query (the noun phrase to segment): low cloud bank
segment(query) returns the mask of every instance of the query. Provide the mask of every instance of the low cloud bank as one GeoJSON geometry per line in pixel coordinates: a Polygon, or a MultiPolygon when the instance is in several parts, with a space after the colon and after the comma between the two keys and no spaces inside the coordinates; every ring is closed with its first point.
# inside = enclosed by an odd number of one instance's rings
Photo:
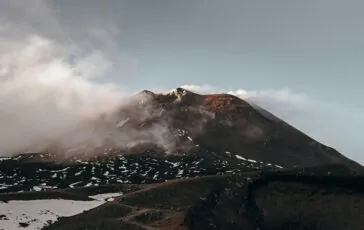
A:
{"type": "MultiPolygon", "coordinates": [[[[24,0],[0,1],[0,152],[0,156],[12,155],[24,151],[29,152],[38,151],[55,141],[61,148],[70,153],[81,149],[86,152],[100,146],[104,141],[112,141],[120,145],[131,144],[132,140],[148,138],[134,130],[126,130],[121,134],[112,136],[112,131],[119,121],[111,119],[103,122],[92,122],[99,119],[101,114],[111,113],[123,106],[127,106],[132,92],[126,87],[119,83],[107,81],[108,77],[116,72],[115,68],[122,66],[128,67],[130,62],[116,48],[113,37],[118,31],[109,24],[106,30],[103,26],[91,25],[90,27],[65,29],[58,20],[57,11],[50,1],[42,0],[36,0],[31,2],[24,0]],[[87,35],[85,40],[75,40],[71,35],[78,30],[87,35]]],[[[157,124],[146,131],[149,136],[164,136],[166,128],[164,124],[157,124]]],[[[162,137],[161,140],[154,140],[159,144],[168,145],[162,137]]],[[[152,116],[146,107],[144,116],[152,116]]]]}

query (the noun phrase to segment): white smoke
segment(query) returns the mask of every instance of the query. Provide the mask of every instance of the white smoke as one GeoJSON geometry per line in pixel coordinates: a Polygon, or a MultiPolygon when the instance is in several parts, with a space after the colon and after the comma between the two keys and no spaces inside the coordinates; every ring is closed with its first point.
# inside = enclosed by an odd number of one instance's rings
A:
{"type": "Polygon", "coordinates": [[[236,90],[229,90],[221,89],[208,85],[184,85],[183,88],[199,93],[229,93],[256,104],[297,128],[310,136],[320,142],[336,149],[343,154],[350,158],[362,163],[364,162],[364,146],[362,143],[362,130],[364,130],[364,111],[356,108],[351,108],[344,104],[338,104],[333,101],[327,102],[314,99],[305,94],[293,92],[287,89],[277,90],[253,91],[248,91],[240,89],[236,90]]]}
{"type": "Polygon", "coordinates": [[[123,98],[130,93],[125,88],[104,82],[102,78],[113,70],[113,59],[108,57],[108,53],[101,49],[83,50],[82,45],[78,46],[67,34],[62,34],[62,29],[58,22],[52,7],[47,1],[40,0],[32,1],[14,0],[14,1],[0,1],[0,125],[1,129],[0,142],[0,155],[7,155],[45,142],[67,132],[88,118],[93,118],[103,112],[110,111],[122,102],[123,98]]]}
{"type": "Polygon", "coordinates": [[[128,108],[129,102],[135,105],[136,101],[130,101],[131,91],[115,81],[131,75],[135,68],[135,61],[122,53],[115,37],[120,32],[110,23],[94,23],[98,20],[82,25],[62,25],[57,9],[52,5],[52,1],[42,0],[13,0],[0,2],[0,155],[11,155],[20,152],[39,151],[49,148],[70,155],[74,153],[93,153],[103,151],[100,147],[110,146],[117,147],[132,147],[137,143],[151,142],[165,148],[169,152],[174,146],[174,141],[169,132],[168,125],[162,121],[144,128],[142,132],[133,125],[124,125],[120,133],[116,126],[131,117],[135,119],[134,123],[143,122],[158,115],[145,104],[142,111],[133,109],[124,117],[113,113],[124,108],[128,108]]]}

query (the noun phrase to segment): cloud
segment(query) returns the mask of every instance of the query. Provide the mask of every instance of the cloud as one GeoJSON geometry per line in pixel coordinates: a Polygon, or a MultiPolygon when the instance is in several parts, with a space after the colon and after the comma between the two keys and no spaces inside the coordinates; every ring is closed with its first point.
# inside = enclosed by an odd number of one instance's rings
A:
{"type": "MultiPolygon", "coordinates": [[[[128,89],[107,80],[114,71],[115,65],[120,66],[120,59],[117,60],[111,50],[116,50],[112,41],[113,37],[107,32],[102,32],[104,28],[94,28],[89,31],[98,31],[99,40],[96,36],[89,36],[101,42],[98,46],[95,42],[89,42],[92,48],[89,49],[84,41],[75,40],[59,22],[56,11],[49,1],[37,0],[31,2],[23,0],[0,1],[0,136],[0,155],[8,155],[25,150],[34,151],[56,139],[62,143],[62,147],[73,148],[89,143],[91,149],[97,141],[102,142],[108,133],[103,128],[93,129],[86,125],[89,119],[93,119],[103,113],[112,111],[122,103],[131,93],[128,89]],[[78,132],[74,132],[71,141],[69,133],[79,127],[78,132]]],[[[77,29],[88,31],[88,27],[77,29]]],[[[114,29],[111,33],[117,33],[114,29]]]]}
{"type": "Polygon", "coordinates": [[[227,92],[254,103],[272,113],[320,142],[332,147],[348,157],[360,162],[364,164],[364,157],[362,154],[364,151],[364,145],[362,145],[362,130],[364,130],[364,111],[357,108],[351,108],[344,104],[339,104],[334,101],[321,101],[308,96],[307,94],[293,92],[288,89],[275,90],[247,91],[242,89],[232,90],[227,90],[221,89],[208,85],[186,85],[181,87],[200,93],[218,93],[227,92]]]}
{"type": "Polygon", "coordinates": [[[6,43],[8,47],[0,50],[0,124],[1,128],[0,147],[0,154],[9,153],[25,148],[29,145],[41,141],[45,138],[51,138],[65,131],[87,117],[97,116],[100,112],[110,110],[120,103],[121,98],[128,94],[127,90],[108,83],[99,83],[89,80],[103,74],[109,67],[109,61],[99,52],[71,61],[66,48],[48,39],[34,35],[22,39],[9,41],[3,38],[0,41],[0,48],[6,43]],[[87,71],[88,68],[95,71],[87,71]]]}
{"type": "MultiPolygon", "coordinates": [[[[136,143],[151,142],[158,145],[168,151],[173,147],[174,141],[169,134],[168,124],[161,122],[144,128],[142,132],[131,125],[122,126],[122,132],[116,128],[117,124],[127,121],[131,118],[117,114],[122,109],[127,109],[130,103],[135,104],[131,96],[135,94],[126,87],[112,80],[112,76],[128,77],[135,67],[135,62],[121,52],[114,36],[118,34],[118,30],[112,24],[96,26],[96,24],[73,27],[71,25],[63,26],[58,19],[58,12],[49,0],[36,0],[31,2],[24,0],[0,1],[0,128],[0,156],[26,152],[42,151],[49,148],[59,150],[67,155],[78,153],[90,154],[101,153],[104,144],[115,147],[130,147],[136,143]]],[[[145,104],[142,110],[138,110],[138,114],[126,114],[142,121],[151,118],[157,115],[145,104]]]]}

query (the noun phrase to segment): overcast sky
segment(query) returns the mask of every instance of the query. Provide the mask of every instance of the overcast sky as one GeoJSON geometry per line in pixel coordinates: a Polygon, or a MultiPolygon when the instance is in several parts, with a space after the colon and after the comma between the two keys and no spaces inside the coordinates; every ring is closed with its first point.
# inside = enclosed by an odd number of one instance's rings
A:
{"type": "MultiPolygon", "coordinates": [[[[190,83],[219,85],[228,88],[241,87],[255,90],[260,89],[290,87],[293,91],[305,92],[321,97],[364,106],[362,98],[362,87],[364,68],[364,26],[363,1],[321,0],[298,1],[294,0],[258,1],[230,0],[223,1],[215,0],[155,0],[151,1],[145,0],[122,1],[118,0],[53,0],[55,8],[64,27],[81,31],[85,28],[103,28],[107,30],[113,27],[120,33],[116,35],[116,45],[139,64],[134,76],[124,80],[129,84],[148,87],[165,85],[172,86],[190,83]]],[[[75,40],[82,33],[74,33],[75,40]]]]}
{"type": "Polygon", "coordinates": [[[364,71],[364,0],[311,0],[301,1],[291,0],[259,1],[237,0],[104,0],[2,0],[0,4],[0,30],[12,24],[22,29],[16,33],[36,34],[66,44],[75,55],[92,51],[101,51],[107,61],[94,62],[95,66],[101,62],[103,67],[111,65],[108,71],[102,71],[103,77],[95,80],[103,82],[109,81],[129,89],[137,90],[146,88],[168,89],[187,84],[206,87],[211,91],[235,91],[241,89],[278,100],[283,100],[288,103],[264,103],[268,108],[295,125],[310,135],[338,149],[347,155],[364,161],[364,148],[362,144],[364,125],[363,77],[364,71]]]}

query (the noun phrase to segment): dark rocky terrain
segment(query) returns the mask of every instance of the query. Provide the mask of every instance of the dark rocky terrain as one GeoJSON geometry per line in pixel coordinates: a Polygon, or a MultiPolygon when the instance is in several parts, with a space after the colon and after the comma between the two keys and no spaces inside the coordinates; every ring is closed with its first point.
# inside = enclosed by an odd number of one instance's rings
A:
{"type": "Polygon", "coordinates": [[[0,200],[23,199],[43,199],[51,197],[73,197],[77,199],[87,199],[89,195],[101,190],[125,192],[123,196],[89,211],[72,217],[64,218],[45,229],[237,229],[364,229],[363,167],[333,149],[314,140],[263,109],[228,94],[200,95],[179,88],[169,94],[156,94],[146,90],[134,97],[132,102],[115,112],[101,117],[91,124],[95,127],[107,127],[111,137],[90,151],[79,150],[71,155],[55,143],[48,146],[40,153],[28,153],[0,159],[0,200]],[[124,133],[129,133],[122,141],[132,137],[135,142],[131,145],[118,145],[113,137],[124,133]],[[164,132],[155,132],[156,128],[164,132]]]}

